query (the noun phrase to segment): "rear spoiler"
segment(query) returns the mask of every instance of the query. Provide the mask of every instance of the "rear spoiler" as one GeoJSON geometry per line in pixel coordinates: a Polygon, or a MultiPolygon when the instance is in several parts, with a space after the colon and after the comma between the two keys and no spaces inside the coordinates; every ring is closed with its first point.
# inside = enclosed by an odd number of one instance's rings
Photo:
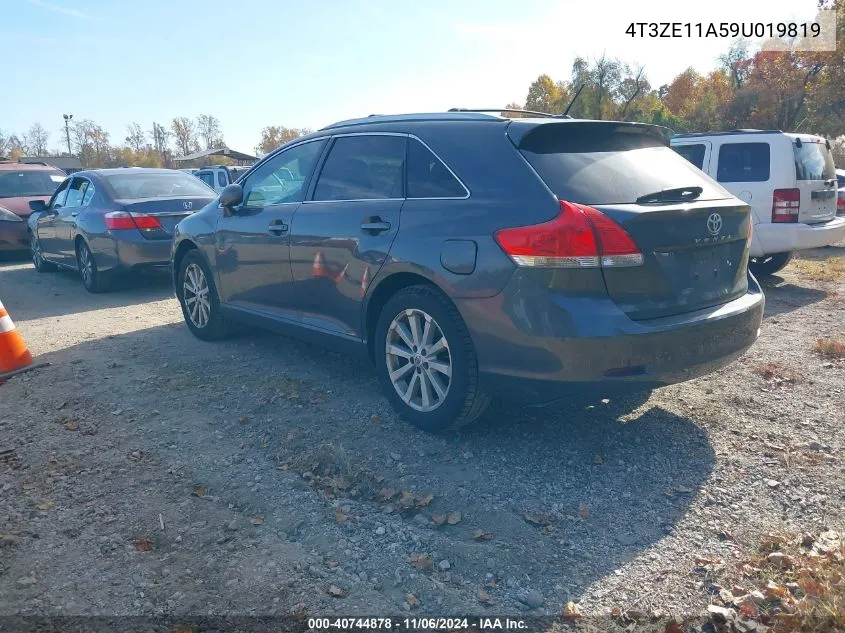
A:
{"type": "Polygon", "coordinates": [[[516,147],[520,147],[528,137],[543,130],[562,136],[566,136],[568,131],[572,132],[573,137],[577,136],[582,138],[586,135],[594,134],[598,136],[639,134],[653,138],[668,147],[673,131],[669,128],[657,125],[631,122],[571,119],[539,120],[512,119],[507,128],[507,134],[516,147]]]}

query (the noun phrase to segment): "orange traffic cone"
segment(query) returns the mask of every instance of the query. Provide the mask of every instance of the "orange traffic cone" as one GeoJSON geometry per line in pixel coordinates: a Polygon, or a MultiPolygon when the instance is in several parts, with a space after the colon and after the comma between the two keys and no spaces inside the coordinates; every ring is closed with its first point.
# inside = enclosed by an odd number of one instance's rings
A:
{"type": "Polygon", "coordinates": [[[312,277],[321,277],[326,276],[326,273],[323,256],[321,251],[318,251],[315,256],[314,261],[312,267],[312,277]]]}
{"type": "Polygon", "coordinates": [[[369,266],[365,266],[365,269],[361,281],[360,294],[362,298],[365,295],[370,281],[369,266]]]}
{"type": "Polygon", "coordinates": [[[17,331],[11,318],[0,301],[0,377],[29,367],[32,363],[33,359],[22,337],[17,331]]]}
{"type": "Polygon", "coordinates": [[[337,283],[345,277],[347,273],[348,267],[348,262],[341,271],[340,273],[333,277],[334,282],[337,283]]]}

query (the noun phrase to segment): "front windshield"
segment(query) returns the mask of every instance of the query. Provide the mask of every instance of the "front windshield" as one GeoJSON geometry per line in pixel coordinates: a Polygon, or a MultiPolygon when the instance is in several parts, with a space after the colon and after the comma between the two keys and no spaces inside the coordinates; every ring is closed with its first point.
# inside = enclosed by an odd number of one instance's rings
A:
{"type": "Polygon", "coordinates": [[[200,180],[183,172],[175,171],[173,172],[149,172],[112,174],[103,177],[115,192],[115,197],[119,199],[136,199],[187,196],[207,197],[212,198],[216,193],[200,180]]]}
{"type": "Polygon", "coordinates": [[[15,197],[50,197],[67,176],[58,170],[42,169],[44,170],[22,170],[0,171],[0,197],[4,198],[15,197]]]}

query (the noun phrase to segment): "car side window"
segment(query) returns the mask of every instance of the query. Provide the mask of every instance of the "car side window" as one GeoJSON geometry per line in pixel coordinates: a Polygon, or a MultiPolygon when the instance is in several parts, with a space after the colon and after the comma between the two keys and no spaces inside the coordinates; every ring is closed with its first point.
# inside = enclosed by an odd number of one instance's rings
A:
{"type": "Polygon", "coordinates": [[[86,181],[87,185],[85,189],[83,197],[80,206],[84,207],[88,206],[95,193],[95,189],[93,185],[90,181],[86,181]]]}
{"type": "Polygon", "coordinates": [[[272,157],[252,172],[243,184],[245,207],[257,207],[302,201],[305,194],[305,187],[325,144],[325,140],[321,139],[300,144],[272,157]]]}
{"type": "Polygon", "coordinates": [[[705,144],[684,144],[682,145],[672,146],[672,149],[682,157],[700,169],[703,169],[703,166],[706,149],[705,144]]]}
{"type": "Polygon", "coordinates": [[[217,176],[218,184],[220,187],[224,187],[228,185],[227,181],[226,174],[223,170],[221,170],[217,172],[217,176]]]}
{"type": "Polygon", "coordinates": [[[408,142],[407,167],[407,198],[464,198],[468,193],[465,188],[440,159],[418,140],[410,138],[408,142]]]}
{"type": "Polygon", "coordinates": [[[68,189],[67,197],[64,204],[64,208],[77,208],[81,206],[89,181],[81,178],[75,178],[68,189]]]}
{"type": "Polygon", "coordinates": [[[770,174],[770,147],[768,143],[725,143],[720,147],[718,160],[717,177],[718,182],[764,182],[769,180],[770,174]]]}
{"type": "Polygon", "coordinates": [[[214,188],[215,185],[214,181],[214,177],[213,173],[209,172],[199,172],[195,175],[210,187],[214,188]]]}
{"type": "Polygon", "coordinates": [[[57,209],[63,206],[68,193],[68,189],[71,181],[68,177],[59,187],[54,194],[49,206],[52,209],[57,209]]]}
{"type": "Polygon", "coordinates": [[[322,169],[315,190],[313,199],[324,201],[382,199],[403,198],[404,169],[407,137],[386,135],[337,136],[322,169]]]}

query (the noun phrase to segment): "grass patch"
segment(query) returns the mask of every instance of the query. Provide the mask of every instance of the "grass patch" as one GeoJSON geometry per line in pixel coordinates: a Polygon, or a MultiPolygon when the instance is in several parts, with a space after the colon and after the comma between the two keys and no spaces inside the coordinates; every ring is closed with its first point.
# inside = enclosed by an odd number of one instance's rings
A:
{"type": "Polygon", "coordinates": [[[753,368],[754,372],[768,382],[779,384],[794,384],[800,381],[800,376],[792,369],[776,362],[757,363],[753,368]]]}
{"type": "Polygon", "coordinates": [[[817,353],[828,358],[835,359],[845,358],[845,340],[837,337],[833,337],[829,338],[825,338],[817,339],[812,349],[817,353]]]}
{"type": "Polygon", "coordinates": [[[825,259],[805,259],[801,258],[793,260],[790,265],[804,277],[816,281],[831,282],[845,279],[845,256],[836,256],[825,259]]]}

